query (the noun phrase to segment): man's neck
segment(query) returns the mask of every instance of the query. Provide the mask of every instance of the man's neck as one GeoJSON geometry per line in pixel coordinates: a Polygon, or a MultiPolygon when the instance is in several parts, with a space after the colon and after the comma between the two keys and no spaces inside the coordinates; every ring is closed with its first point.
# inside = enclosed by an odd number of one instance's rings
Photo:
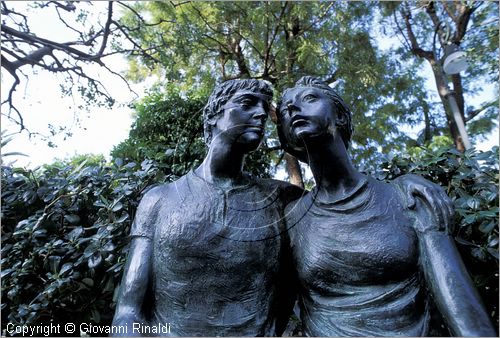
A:
{"type": "Polygon", "coordinates": [[[216,140],[214,140],[210,146],[208,153],[203,162],[195,171],[207,181],[225,188],[229,188],[240,183],[242,179],[242,170],[244,161],[245,153],[242,152],[229,145],[221,143],[216,140]]]}

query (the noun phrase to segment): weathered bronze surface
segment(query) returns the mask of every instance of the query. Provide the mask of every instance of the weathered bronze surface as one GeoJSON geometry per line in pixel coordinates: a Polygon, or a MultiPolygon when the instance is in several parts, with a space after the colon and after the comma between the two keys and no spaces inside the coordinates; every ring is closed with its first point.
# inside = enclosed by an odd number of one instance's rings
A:
{"type": "Polygon", "coordinates": [[[433,187],[420,178],[411,175],[397,182],[384,183],[361,174],[352,165],[347,150],[352,132],[351,112],[336,92],[316,78],[304,77],[283,94],[278,110],[282,140],[291,152],[310,165],[316,184],[315,188],[305,196],[287,206],[286,215],[299,285],[299,304],[305,333],[310,336],[425,336],[428,332],[429,313],[428,308],[429,296],[433,297],[452,334],[459,336],[492,336],[496,335],[453,242],[446,229],[451,211],[445,196],[430,197],[423,188],[420,193],[426,199],[416,198],[403,191],[416,185],[433,187]]]}
{"type": "Polygon", "coordinates": [[[453,332],[459,335],[490,335],[494,333],[451,240],[445,231],[453,212],[450,202],[441,188],[414,175],[406,175],[390,184],[376,181],[357,172],[351,164],[347,151],[352,131],[349,110],[338,95],[317,80],[309,78],[287,91],[279,105],[280,134],[284,147],[291,153],[310,165],[317,185],[309,194],[293,185],[281,181],[251,177],[243,171],[245,156],[256,149],[262,141],[273,90],[266,82],[254,80],[234,80],[225,82],[215,88],[204,110],[204,130],[209,152],[200,166],[174,182],[152,188],[142,199],[132,227],[130,250],[119,294],[113,325],[128,325],[127,336],[141,334],[133,330],[134,323],[152,326],[168,324],[170,336],[279,336],[285,328],[297,295],[306,334],[326,336],[407,335],[426,335],[428,318],[426,287],[430,290],[453,332]]]}
{"type": "Polygon", "coordinates": [[[142,198],[131,232],[131,247],[123,278],[113,325],[129,325],[127,335],[133,335],[133,323],[152,325],[169,323],[172,336],[272,336],[281,334],[293,305],[293,295],[287,295],[289,288],[284,284],[289,274],[286,264],[292,261],[285,251],[289,247],[285,230],[283,212],[286,204],[302,195],[302,190],[285,182],[251,177],[242,172],[245,155],[257,148],[262,139],[272,93],[270,86],[263,81],[251,80],[236,80],[223,83],[215,89],[204,111],[205,136],[208,146],[208,153],[201,166],[174,182],[153,188],[142,198]]]}

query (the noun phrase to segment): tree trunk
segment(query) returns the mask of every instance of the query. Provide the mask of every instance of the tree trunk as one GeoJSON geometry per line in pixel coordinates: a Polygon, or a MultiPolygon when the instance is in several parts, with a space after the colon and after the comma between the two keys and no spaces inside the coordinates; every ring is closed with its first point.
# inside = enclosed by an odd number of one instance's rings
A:
{"type": "MultiPolygon", "coordinates": [[[[285,162],[285,167],[290,179],[290,183],[294,184],[303,188],[304,186],[302,174],[299,162],[295,157],[285,152],[284,158],[285,162]]],[[[269,114],[272,122],[277,126],[277,117],[275,109],[271,109],[269,114]]]]}
{"type": "MultiPolygon", "coordinates": [[[[453,115],[453,112],[450,106],[448,98],[449,95],[453,95],[450,91],[448,87],[444,72],[442,70],[440,65],[434,60],[427,60],[430,62],[433,72],[438,92],[442,103],[445,110],[448,126],[456,148],[461,152],[464,152],[466,149],[453,115]]],[[[463,112],[461,112],[462,117],[463,119],[463,112]]],[[[463,103],[463,97],[462,100],[463,103]]]]}
{"type": "Polygon", "coordinates": [[[298,160],[293,156],[287,153],[285,153],[284,158],[288,174],[289,174],[290,182],[291,183],[295,185],[299,186],[304,189],[304,186],[302,174],[300,166],[298,160]]]}
{"type": "Polygon", "coordinates": [[[432,139],[431,124],[428,107],[426,104],[423,108],[424,116],[425,127],[424,132],[424,138],[423,143],[424,145],[428,144],[431,140],[432,139]]]}

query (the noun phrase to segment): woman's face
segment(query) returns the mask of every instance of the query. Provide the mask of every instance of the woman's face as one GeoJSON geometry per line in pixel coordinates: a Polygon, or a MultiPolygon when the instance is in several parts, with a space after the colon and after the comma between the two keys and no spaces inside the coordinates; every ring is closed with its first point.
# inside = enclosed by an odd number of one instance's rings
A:
{"type": "Polygon", "coordinates": [[[331,99],[318,88],[310,87],[295,87],[286,91],[282,98],[282,102],[278,108],[278,116],[280,123],[281,132],[285,142],[289,143],[290,147],[303,147],[312,141],[319,139],[335,132],[335,115],[336,109],[331,99]]]}

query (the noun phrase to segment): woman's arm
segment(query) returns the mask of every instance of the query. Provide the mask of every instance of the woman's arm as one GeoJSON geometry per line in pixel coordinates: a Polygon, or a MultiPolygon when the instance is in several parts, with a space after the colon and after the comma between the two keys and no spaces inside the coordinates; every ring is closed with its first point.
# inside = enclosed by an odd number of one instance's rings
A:
{"type": "Polygon", "coordinates": [[[452,238],[446,231],[440,230],[428,206],[419,201],[416,208],[417,212],[417,231],[419,235],[421,262],[428,288],[432,294],[437,306],[441,313],[451,332],[455,336],[497,336],[496,332],[464,265],[452,238]]]}

